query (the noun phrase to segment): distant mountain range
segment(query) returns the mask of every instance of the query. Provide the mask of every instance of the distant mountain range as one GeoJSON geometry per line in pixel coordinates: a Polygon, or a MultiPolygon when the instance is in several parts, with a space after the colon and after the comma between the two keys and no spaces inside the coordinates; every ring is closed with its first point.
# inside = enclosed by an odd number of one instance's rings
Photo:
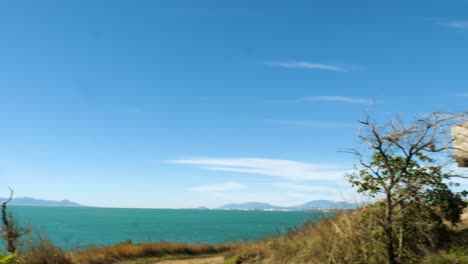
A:
{"type": "MultiPolygon", "coordinates": [[[[255,202],[250,202],[238,204],[233,203],[224,205],[215,209],[226,210],[249,210],[272,211],[276,210],[279,211],[292,211],[315,210],[342,209],[352,209],[357,208],[359,204],[344,202],[335,202],[328,200],[314,200],[298,206],[285,207],[275,206],[267,203],[255,202]]],[[[25,206],[39,206],[62,207],[86,207],[86,206],[67,200],[57,201],[38,199],[27,197],[21,197],[17,198],[13,198],[8,205],[25,206]]],[[[5,198],[0,198],[0,204],[7,199],[5,198]]],[[[209,209],[205,207],[194,208],[197,209],[209,209]]]]}
{"type": "Polygon", "coordinates": [[[358,207],[360,205],[346,202],[335,202],[327,200],[314,200],[301,205],[288,207],[283,207],[271,205],[267,203],[254,202],[250,202],[239,204],[227,204],[222,206],[216,209],[227,210],[285,210],[289,211],[310,210],[317,210],[340,209],[353,209],[358,207]]]}
{"type": "MultiPolygon", "coordinates": [[[[14,198],[10,201],[9,205],[26,206],[43,206],[62,207],[82,207],[84,206],[68,200],[56,201],[38,199],[27,197],[20,197],[18,198],[14,198]]],[[[0,198],[0,203],[8,199],[6,198],[0,198]]]]}
{"type": "Polygon", "coordinates": [[[248,203],[237,204],[233,203],[224,205],[218,208],[218,209],[231,210],[256,210],[281,209],[281,207],[271,205],[267,203],[253,202],[246,202],[248,203]]]}
{"type": "Polygon", "coordinates": [[[353,209],[359,206],[360,205],[352,203],[344,202],[335,202],[327,200],[314,200],[298,206],[292,207],[299,210],[307,210],[314,209],[318,210],[331,209],[353,209]]]}

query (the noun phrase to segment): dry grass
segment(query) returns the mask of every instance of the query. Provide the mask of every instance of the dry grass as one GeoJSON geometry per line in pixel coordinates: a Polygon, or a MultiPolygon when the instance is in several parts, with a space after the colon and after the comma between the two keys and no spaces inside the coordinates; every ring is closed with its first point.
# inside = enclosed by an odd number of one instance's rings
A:
{"type": "Polygon", "coordinates": [[[461,222],[458,227],[462,229],[468,229],[468,209],[466,209],[465,208],[464,213],[461,217],[461,222]]]}
{"type": "Polygon", "coordinates": [[[70,255],[59,248],[55,246],[48,240],[43,238],[39,238],[38,240],[28,242],[25,250],[21,251],[14,263],[29,264],[74,264],[70,255]]]}
{"type": "MultiPolygon", "coordinates": [[[[25,264],[105,264],[126,261],[139,260],[135,263],[147,263],[141,260],[176,258],[190,258],[222,254],[226,256],[229,263],[331,263],[387,263],[383,232],[381,225],[382,217],[382,208],[376,205],[372,205],[353,212],[338,212],[336,217],[325,218],[319,221],[311,223],[301,228],[292,230],[285,234],[256,243],[246,243],[213,245],[205,244],[192,245],[184,243],[171,243],[167,242],[135,244],[126,243],[108,247],[92,248],[76,253],[67,253],[56,247],[48,240],[39,238],[28,243],[24,251],[20,252],[16,263],[25,264]]],[[[440,221],[434,221],[431,214],[423,217],[410,219],[412,229],[404,230],[409,234],[403,238],[406,246],[397,252],[401,263],[466,263],[468,252],[468,217],[463,216],[460,224],[450,229],[440,221]]]]}
{"type": "Polygon", "coordinates": [[[185,243],[177,243],[161,242],[159,243],[129,244],[121,244],[109,247],[93,248],[81,252],[75,256],[75,261],[82,264],[102,264],[113,263],[124,260],[153,257],[176,256],[198,256],[224,253],[233,249],[237,246],[231,244],[210,245],[206,244],[190,245],[185,243]]]}
{"type": "Polygon", "coordinates": [[[357,263],[385,263],[385,252],[381,252],[382,246],[377,246],[382,243],[374,237],[380,236],[380,231],[369,227],[365,223],[361,223],[356,216],[358,214],[344,214],[334,218],[330,218],[324,219],[300,229],[256,245],[253,247],[246,245],[243,250],[239,260],[246,263],[357,263]],[[375,252],[368,252],[370,247],[375,252]]]}
{"type": "Polygon", "coordinates": [[[14,263],[21,264],[106,264],[115,263],[127,260],[139,260],[148,258],[167,259],[172,259],[198,257],[224,253],[234,249],[238,246],[235,244],[222,244],[216,245],[200,244],[192,245],[184,243],[171,243],[167,242],[135,244],[121,244],[107,247],[91,248],[77,253],[65,252],[48,240],[40,237],[38,238],[29,240],[23,250],[21,250],[15,259],[14,263]]]}
{"type": "MultiPolygon", "coordinates": [[[[378,206],[370,206],[351,213],[342,213],[332,218],[323,219],[299,229],[261,243],[241,245],[236,253],[231,253],[229,257],[239,254],[236,259],[237,263],[318,263],[387,263],[386,251],[383,228],[381,227],[382,211],[378,206]]],[[[464,263],[455,261],[466,260],[458,256],[467,253],[468,237],[467,218],[454,231],[437,221],[433,221],[429,214],[426,218],[412,219],[411,229],[405,230],[408,234],[402,238],[405,246],[396,252],[401,263],[420,263],[427,255],[428,263],[464,263]],[[433,260],[447,260],[456,262],[429,262],[433,260]]]]}
{"type": "Polygon", "coordinates": [[[225,260],[224,256],[220,255],[209,255],[205,256],[188,257],[184,258],[175,256],[175,257],[151,258],[146,258],[119,262],[116,264],[174,264],[225,264],[225,260]]]}

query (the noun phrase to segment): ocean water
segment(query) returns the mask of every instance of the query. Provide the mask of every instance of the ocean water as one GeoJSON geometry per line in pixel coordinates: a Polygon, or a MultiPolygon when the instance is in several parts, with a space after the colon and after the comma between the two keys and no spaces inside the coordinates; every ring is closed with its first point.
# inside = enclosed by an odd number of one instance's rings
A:
{"type": "Polygon", "coordinates": [[[10,206],[9,209],[21,225],[30,227],[34,233],[38,233],[50,239],[57,245],[67,249],[76,249],[89,246],[99,246],[116,244],[124,240],[130,239],[134,242],[154,242],[163,241],[197,243],[214,243],[248,241],[257,241],[284,232],[289,228],[298,227],[309,221],[314,221],[327,215],[326,213],[314,212],[240,211],[208,210],[140,209],[88,208],[35,207],[10,206]]]}

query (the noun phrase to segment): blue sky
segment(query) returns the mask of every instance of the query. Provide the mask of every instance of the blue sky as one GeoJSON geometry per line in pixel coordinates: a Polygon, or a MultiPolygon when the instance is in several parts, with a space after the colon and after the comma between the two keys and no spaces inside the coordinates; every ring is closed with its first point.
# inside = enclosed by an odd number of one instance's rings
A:
{"type": "Polygon", "coordinates": [[[432,111],[467,111],[468,100],[468,1],[456,0],[434,1],[249,1],[161,1],[48,1],[1,1],[0,9],[0,178],[7,195],[7,186],[14,187],[17,195],[59,200],[67,198],[88,205],[119,207],[174,207],[216,206],[230,202],[262,201],[280,205],[299,204],[313,199],[350,200],[353,196],[342,177],[356,160],[336,150],[357,145],[357,121],[368,111],[377,121],[398,115],[410,118],[432,111]]]}

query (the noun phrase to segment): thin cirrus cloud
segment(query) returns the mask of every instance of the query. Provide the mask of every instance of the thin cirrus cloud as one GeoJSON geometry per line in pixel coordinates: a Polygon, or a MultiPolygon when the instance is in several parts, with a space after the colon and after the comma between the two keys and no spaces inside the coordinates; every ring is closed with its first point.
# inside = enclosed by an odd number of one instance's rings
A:
{"type": "Polygon", "coordinates": [[[350,70],[341,66],[330,64],[316,63],[312,62],[298,61],[274,61],[272,62],[266,62],[262,63],[273,67],[288,68],[306,69],[317,70],[329,71],[340,72],[346,72],[350,70]]]}
{"type": "Polygon", "coordinates": [[[215,192],[232,191],[246,189],[246,186],[236,182],[226,182],[226,183],[210,185],[202,186],[191,188],[192,191],[205,192],[215,192]]]}
{"type": "Polygon", "coordinates": [[[352,124],[347,123],[333,122],[321,122],[317,121],[299,120],[277,119],[268,119],[263,121],[266,123],[270,123],[273,124],[291,126],[307,127],[322,128],[347,128],[352,127],[352,124]]]}
{"type": "Polygon", "coordinates": [[[369,105],[370,104],[374,104],[375,102],[374,100],[367,98],[362,98],[343,96],[307,96],[309,97],[305,97],[301,98],[301,101],[316,102],[340,103],[351,104],[365,104],[369,105]]]}
{"type": "Polygon", "coordinates": [[[338,164],[326,164],[310,163],[298,161],[279,159],[253,158],[195,158],[175,160],[168,162],[179,164],[192,165],[204,170],[230,172],[271,176],[297,181],[322,180],[336,180],[343,179],[346,173],[350,172],[350,167],[346,167],[338,164]]]}
{"type": "Polygon", "coordinates": [[[464,29],[468,30],[468,21],[451,21],[447,22],[442,22],[441,24],[445,26],[457,29],[464,29]]]}
{"type": "Polygon", "coordinates": [[[327,95],[323,96],[308,96],[290,100],[273,100],[269,102],[276,103],[292,103],[296,104],[311,103],[330,103],[353,104],[373,105],[377,102],[373,99],[367,98],[354,97],[346,96],[334,96],[327,95]]]}

